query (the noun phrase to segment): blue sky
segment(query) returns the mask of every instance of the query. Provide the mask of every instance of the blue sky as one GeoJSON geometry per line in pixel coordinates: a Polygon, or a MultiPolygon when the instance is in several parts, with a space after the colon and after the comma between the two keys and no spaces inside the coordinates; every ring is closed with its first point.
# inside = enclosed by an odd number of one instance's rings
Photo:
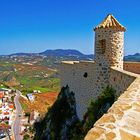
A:
{"type": "Polygon", "coordinates": [[[93,53],[94,40],[94,36],[93,27],[100,23],[108,13],[112,13],[127,29],[125,36],[125,54],[132,54],[138,52],[140,53],[140,0],[0,0],[0,54],[8,54],[18,52],[41,52],[48,49],[59,49],[57,48],[66,49],[77,49],[86,54],[93,53]]]}

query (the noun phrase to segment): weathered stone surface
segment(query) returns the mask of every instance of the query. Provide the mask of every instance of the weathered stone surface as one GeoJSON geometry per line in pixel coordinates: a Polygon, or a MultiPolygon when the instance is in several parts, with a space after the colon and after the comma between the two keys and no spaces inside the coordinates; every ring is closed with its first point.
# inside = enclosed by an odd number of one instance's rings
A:
{"type": "Polygon", "coordinates": [[[135,135],[128,132],[127,131],[119,130],[120,132],[121,140],[140,140],[140,137],[135,136],[135,135]]]}
{"type": "Polygon", "coordinates": [[[105,122],[107,122],[114,123],[115,121],[115,119],[113,115],[111,114],[106,114],[102,116],[99,122],[98,120],[96,123],[96,125],[101,125],[105,122]]]}
{"type": "Polygon", "coordinates": [[[105,130],[103,128],[97,127],[98,128],[94,128],[89,131],[89,138],[88,136],[89,139],[87,140],[94,140],[100,138],[101,135],[104,134],[105,130]]]}
{"type": "Polygon", "coordinates": [[[93,129],[91,129],[85,138],[85,140],[89,140],[89,135],[91,140],[92,138],[93,140],[92,135],[94,136],[94,132],[96,129],[96,134],[99,126],[104,129],[105,129],[104,133],[100,135],[97,140],[114,140],[140,140],[140,99],[139,101],[140,95],[140,79],[139,75],[136,79],[130,86],[118,99],[108,111],[108,113],[106,114],[98,120],[95,124],[93,129]],[[105,118],[104,116],[110,116],[110,118],[106,119],[105,118]],[[112,121],[112,116],[114,116],[114,117],[115,121],[112,121]],[[121,115],[121,116],[119,119],[118,116],[121,115]],[[132,93],[136,92],[135,93],[135,94],[132,93]],[[134,96],[131,96],[132,95],[134,96]],[[110,134],[112,135],[109,135],[110,134]]]}
{"type": "Polygon", "coordinates": [[[110,132],[105,135],[105,136],[107,140],[113,140],[116,136],[116,134],[112,132],[110,132]]]}
{"type": "Polygon", "coordinates": [[[112,86],[116,91],[116,95],[115,95],[118,99],[109,110],[107,114],[103,115],[103,117],[97,121],[92,129],[90,130],[85,138],[87,140],[107,140],[111,139],[118,140],[127,140],[132,139],[130,140],[136,139],[135,140],[140,138],[140,78],[138,74],[140,74],[140,63],[129,63],[123,62],[124,46],[124,34],[125,28],[117,22],[112,24],[112,22],[116,20],[110,16],[104,21],[95,30],[95,62],[89,62],[81,61],[83,62],[75,61],[63,62],[60,69],[61,73],[62,86],[69,85],[70,89],[75,93],[77,108],[77,114],[81,120],[88,107],[91,99],[96,100],[99,95],[102,91],[104,87],[108,85],[112,86]],[[83,76],[85,72],[89,75],[86,78],[83,76]],[[123,68],[124,65],[125,71],[123,68]],[[103,129],[103,131],[100,130],[103,129]]]}

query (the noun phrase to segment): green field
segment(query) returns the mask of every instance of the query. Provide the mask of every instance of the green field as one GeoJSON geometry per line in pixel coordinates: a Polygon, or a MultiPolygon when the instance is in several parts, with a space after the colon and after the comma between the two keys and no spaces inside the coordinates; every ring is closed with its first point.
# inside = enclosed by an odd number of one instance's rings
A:
{"type": "Polygon", "coordinates": [[[40,65],[27,65],[19,63],[11,62],[4,61],[0,60],[0,83],[2,83],[7,86],[12,87],[13,87],[20,90],[25,95],[28,93],[32,92],[34,90],[38,90],[42,92],[59,92],[60,88],[60,80],[56,69],[51,69],[46,66],[40,65]]]}

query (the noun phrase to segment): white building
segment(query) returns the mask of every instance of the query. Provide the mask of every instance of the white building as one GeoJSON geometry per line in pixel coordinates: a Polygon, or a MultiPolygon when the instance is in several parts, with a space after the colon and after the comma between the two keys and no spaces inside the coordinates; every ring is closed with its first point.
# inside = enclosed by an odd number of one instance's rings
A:
{"type": "Polygon", "coordinates": [[[32,101],[30,102],[34,101],[34,97],[35,98],[33,94],[29,93],[28,95],[27,93],[27,99],[28,97],[29,101],[32,101]]]}

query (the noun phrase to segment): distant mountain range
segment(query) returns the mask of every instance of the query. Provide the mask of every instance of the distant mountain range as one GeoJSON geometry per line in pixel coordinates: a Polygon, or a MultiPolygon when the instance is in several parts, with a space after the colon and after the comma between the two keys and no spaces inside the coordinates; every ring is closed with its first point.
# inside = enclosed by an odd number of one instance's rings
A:
{"type": "Polygon", "coordinates": [[[80,51],[68,49],[66,50],[61,49],[57,49],[55,50],[47,50],[43,52],[39,53],[17,53],[9,55],[10,56],[40,56],[55,57],[69,58],[73,59],[71,58],[78,60],[93,60],[94,56],[94,55],[91,54],[87,55],[80,52],[80,51]]]}
{"type": "MultiPolygon", "coordinates": [[[[61,49],[57,49],[55,50],[47,50],[43,52],[39,53],[17,53],[9,55],[10,56],[42,56],[59,58],[62,57],[60,58],[65,58],[69,59],[70,57],[70,60],[90,60],[94,59],[94,55],[90,54],[88,55],[84,54],[77,50],[68,49],[66,50],[61,49]]],[[[140,62],[140,53],[135,53],[137,54],[125,56],[124,59],[126,61],[133,61],[140,62]]]]}
{"type": "Polygon", "coordinates": [[[126,61],[131,61],[140,62],[140,53],[135,53],[137,54],[125,56],[124,59],[126,61]]]}
{"type": "Polygon", "coordinates": [[[59,56],[57,57],[62,56],[70,56],[83,57],[92,57],[93,59],[93,55],[86,55],[82,53],[81,52],[76,50],[72,50],[68,49],[69,50],[56,49],[58,50],[47,50],[39,54],[42,54],[40,55],[51,56],[59,56]]]}

